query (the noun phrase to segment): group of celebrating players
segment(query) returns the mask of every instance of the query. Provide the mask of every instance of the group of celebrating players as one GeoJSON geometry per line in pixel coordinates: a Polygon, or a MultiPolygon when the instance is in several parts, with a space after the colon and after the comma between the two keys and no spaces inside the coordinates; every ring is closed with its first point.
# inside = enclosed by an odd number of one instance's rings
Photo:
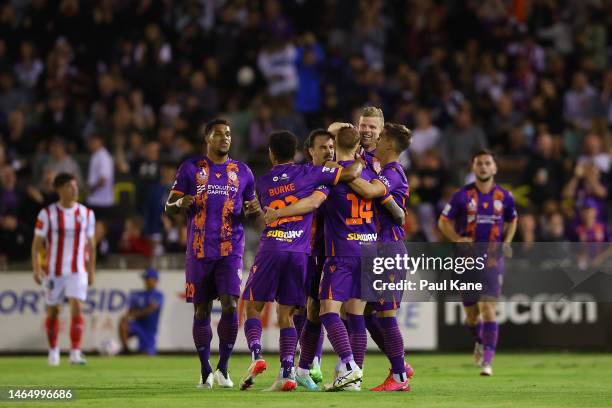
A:
{"type": "MultiPolygon", "coordinates": [[[[362,248],[368,244],[395,244],[396,252],[405,253],[403,225],[409,186],[398,156],[410,146],[412,132],[403,125],[385,122],[381,109],[365,107],[357,125],[338,123],[311,132],[303,146],[310,163],[298,164],[293,161],[299,145],[296,136],[287,131],[273,131],[268,139],[271,170],[256,181],[247,164],[229,158],[231,139],[230,123],[220,118],[209,122],[204,129],[204,155],[182,162],[166,204],[167,214],[185,213],[187,217],[186,300],[194,304],[193,337],[201,365],[200,387],[212,389],[215,382],[221,387],[234,387],[227,368],[239,329],[237,302],[241,296],[245,306],[244,332],[253,359],[239,387],[247,391],[267,367],[262,348],[262,310],[267,302],[277,302],[280,371],[269,391],[292,391],[299,385],[311,391],[320,391],[322,345],[325,332],[337,356],[335,379],[323,388],[327,391],[360,391],[361,387],[368,333],[392,365],[386,379],[371,391],[409,391],[414,369],[405,362],[403,338],[396,318],[402,295],[400,291],[384,301],[367,302],[361,294],[362,248]],[[244,289],[240,292],[243,262],[245,217],[261,217],[265,222],[259,246],[244,289]],[[218,325],[219,359],[215,371],[210,364],[212,303],[219,298],[223,312],[218,325]],[[299,341],[299,361],[296,370],[294,358],[299,341]]],[[[83,324],[78,304],[85,299],[88,279],[70,280],[89,275],[91,284],[95,267],[95,246],[92,240],[93,213],[76,201],[74,179],[57,181],[61,202],[40,212],[32,258],[36,280],[51,294],[60,292],[75,300],[73,324],[81,327],[74,330],[73,348],[76,363],[82,363],[78,347],[83,324]],[[77,255],[88,241],[91,255],[81,254],[71,265],[61,260],[61,254],[66,252],[61,243],[65,236],[76,237],[70,249],[77,255]],[[45,240],[49,250],[46,264],[40,263],[38,254],[45,240]]],[[[493,182],[496,169],[494,157],[486,151],[474,156],[473,169],[477,180],[456,192],[440,218],[440,230],[452,241],[511,242],[517,224],[512,195],[493,182]]],[[[492,279],[485,301],[466,303],[467,324],[476,341],[475,351],[483,375],[490,375],[497,339],[494,297],[500,294],[501,278],[492,279]]],[[[49,362],[59,362],[57,343],[57,307],[51,307],[46,326],[50,344],[49,362]]],[[[493,266],[501,277],[503,265],[493,266]]],[[[50,297],[51,305],[59,303],[50,297]]]]}

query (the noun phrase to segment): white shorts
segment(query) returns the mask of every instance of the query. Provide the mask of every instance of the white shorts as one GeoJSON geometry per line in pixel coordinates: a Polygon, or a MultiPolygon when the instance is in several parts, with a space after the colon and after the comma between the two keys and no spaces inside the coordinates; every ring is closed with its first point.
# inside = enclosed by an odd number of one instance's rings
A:
{"type": "Polygon", "coordinates": [[[45,300],[47,305],[51,306],[60,305],[64,303],[65,298],[75,298],[82,301],[86,300],[88,289],[88,276],[84,273],[75,273],[58,277],[54,276],[45,278],[44,282],[45,292],[45,300]]]}

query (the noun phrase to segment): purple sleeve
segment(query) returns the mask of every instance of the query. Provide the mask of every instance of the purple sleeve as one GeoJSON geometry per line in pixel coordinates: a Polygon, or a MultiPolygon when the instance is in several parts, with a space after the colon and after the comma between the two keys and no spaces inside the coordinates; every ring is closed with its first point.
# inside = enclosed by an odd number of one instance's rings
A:
{"type": "Polygon", "coordinates": [[[386,191],[385,195],[381,198],[381,202],[386,202],[391,196],[391,192],[393,191],[402,185],[402,179],[400,174],[392,168],[390,168],[381,172],[376,178],[385,185],[386,191]]]}
{"type": "Polygon", "coordinates": [[[329,195],[330,191],[330,187],[327,185],[321,185],[317,187],[315,191],[322,193],[327,197],[329,195]]]}
{"type": "Polygon", "coordinates": [[[181,195],[189,194],[191,190],[190,187],[190,180],[187,173],[188,173],[187,167],[187,161],[181,165],[177,171],[176,177],[173,185],[171,189],[171,192],[180,194],[181,195]]]}
{"type": "Polygon", "coordinates": [[[454,220],[458,216],[458,212],[461,210],[463,202],[463,190],[460,190],[453,194],[453,195],[449,201],[444,208],[441,215],[449,219],[454,220]]]}
{"type": "Polygon", "coordinates": [[[251,201],[255,199],[256,198],[255,193],[255,185],[254,178],[253,174],[251,170],[248,166],[245,166],[246,170],[246,181],[245,188],[243,194],[243,200],[246,201],[251,201]]]}
{"type": "Polygon", "coordinates": [[[504,222],[510,222],[514,220],[517,216],[517,213],[515,204],[515,200],[513,196],[509,191],[506,195],[506,201],[504,207],[504,212],[503,216],[504,218],[504,222]]]}
{"type": "Polygon", "coordinates": [[[340,169],[336,168],[332,168],[323,166],[309,166],[308,177],[312,180],[312,184],[316,187],[320,185],[334,185],[336,184],[340,174],[340,169]]]}

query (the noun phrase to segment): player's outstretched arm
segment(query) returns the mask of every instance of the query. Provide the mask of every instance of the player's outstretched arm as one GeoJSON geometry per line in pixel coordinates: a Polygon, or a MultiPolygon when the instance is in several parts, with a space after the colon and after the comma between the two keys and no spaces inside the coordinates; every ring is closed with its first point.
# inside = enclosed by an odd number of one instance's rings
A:
{"type": "Polygon", "coordinates": [[[277,209],[266,207],[266,212],[264,217],[266,224],[270,224],[281,218],[307,214],[317,209],[324,202],[327,197],[325,194],[319,191],[315,191],[309,196],[299,200],[285,207],[277,209]]]}
{"type": "Polygon", "coordinates": [[[383,203],[383,205],[385,208],[392,216],[395,223],[400,226],[403,226],[405,222],[405,212],[397,203],[394,199],[390,199],[383,203]]]}
{"type": "Polygon", "coordinates": [[[182,195],[176,192],[171,192],[166,202],[165,207],[165,212],[170,215],[178,214],[183,208],[187,208],[192,205],[195,200],[194,196],[188,195],[182,195]]]}
{"type": "Polygon", "coordinates": [[[42,284],[43,276],[44,276],[40,259],[40,254],[42,250],[43,246],[43,238],[38,235],[34,235],[31,250],[31,258],[33,274],[33,278],[38,285],[42,284]]]}
{"type": "Polygon", "coordinates": [[[353,191],[354,191],[360,196],[366,199],[372,199],[381,197],[385,195],[387,190],[383,183],[377,179],[373,179],[373,180],[369,182],[361,178],[358,178],[353,181],[349,183],[349,185],[353,191]]]}

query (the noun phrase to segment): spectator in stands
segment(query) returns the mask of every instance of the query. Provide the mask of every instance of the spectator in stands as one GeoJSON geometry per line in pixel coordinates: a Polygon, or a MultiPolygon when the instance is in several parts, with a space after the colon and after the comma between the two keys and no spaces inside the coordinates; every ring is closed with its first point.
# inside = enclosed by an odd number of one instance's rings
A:
{"type": "Polygon", "coordinates": [[[119,245],[120,252],[124,254],[145,256],[145,258],[150,259],[153,255],[153,248],[149,238],[143,235],[144,225],[144,221],[142,217],[138,216],[130,217],[125,220],[123,233],[119,245]]]}
{"type": "Polygon", "coordinates": [[[4,264],[8,256],[14,259],[27,259],[30,235],[34,225],[26,223],[33,218],[23,212],[26,199],[24,192],[18,189],[17,181],[17,177],[13,168],[9,165],[0,166],[0,264],[4,264]]]}
{"type": "Polygon", "coordinates": [[[565,93],[564,100],[564,118],[567,123],[582,131],[588,131],[591,125],[591,122],[595,114],[595,110],[597,105],[595,89],[589,84],[588,79],[584,72],[578,71],[573,76],[572,87],[565,93]]]}
{"type": "Polygon", "coordinates": [[[487,148],[487,143],[486,138],[482,129],[473,123],[472,114],[470,107],[464,106],[456,115],[454,123],[443,133],[441,149],[446,167],[456,169],[459,177],[466,174],[468,165],[473,155],[478,151],[487,148]]]}
{"type": "Polygon", "coordinates": [[[130,294],[128,310],[126,314],[122,316],[119,325],[119,334],[123,349],[123,354],[129,354],[128,342],[131,337],[138,337],[138,352],[143,354],[154,355],[157,353],[157,335],[160,316],[164,301],[163,293],[156,289],[159,281],[159,274],[155,269],[149,268],[142,275],[145,286],[145,290],[132,291],[130,294]]]}
{"type": "Polygon", "coordinates": [[[606,215],[605,205],[608,194],[608,188],[603,182],[599,168],[592,162],[585,162],[575,166],[574,174],[565,186],[563,190],[563,197],[574,201],[578,207],[584,206],[587,199],[590,199],[590,203],[595,203],[597,207],[598,220],[602,220],[606,219],[606,215]]]}
{"type": "Polygon", "coordinates": [[[579,218],[577,222],[573,224],[569,232],[569,239],[574,242],[605,242],[609,241],[609,238],[606,225],[604,222],[598,220],[598,213],[600,206],[598,202],[589,198],[584,201],[579,210],[579,218]]]}
{"type": "Polygon", "coordinates": [[[79,166],[72,156],[69,155],[66,149],[66,143],[65,139],[55,136],[51,141],[49,147],[49,155],[47,158],[43,167],[43,174],[47,174],[51,172],[57,174],[64,172],[75,175],[75,177],[79,186],[83,186],[83,179],[80,167],[79,166]]]}
{"type": "Polygon", "coordinates": [[[68,143],[68,147],[70,152],[80,149],[82,145],[80,136],[77,131],[77,124],[75,115],[73,109],[69,106],[65,95],[59,91],[55,91],[51,95],[48,102],[47,107],[41,118],[41,128],[50,135],[55,135],[61,137],[68,143]]]}
{"type": "Polygon", "coordinates": [[[533,204],[538,207],[548,200],[554,200],[559,198],[565,181],[563,162],[554,156],[553,137],[547,133],[542,133],[537,137],[536,144],[536,149],[529,159],[522,178],[523,183],[530,186],[530,199],[533,204]]]}
{"type": "Polygon", "coordinates": [[[93,209],[96,215],[97,219],[103,219],[109,216],[109,211],[114,202],[114,166],[113,159],[104,144],[104,137],[100,134],[94,133],[89,136],[88,144],[91,155],[89,166],[87,182],[89,194],[86,201],[87,205],[93,209]]]}

